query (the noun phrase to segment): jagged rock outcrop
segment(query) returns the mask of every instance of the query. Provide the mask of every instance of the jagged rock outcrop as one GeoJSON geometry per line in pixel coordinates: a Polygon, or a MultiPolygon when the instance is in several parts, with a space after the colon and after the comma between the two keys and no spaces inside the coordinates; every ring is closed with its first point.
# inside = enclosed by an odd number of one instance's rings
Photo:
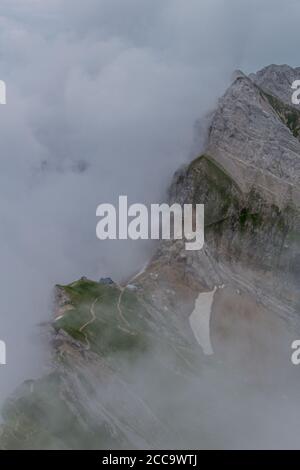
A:
{"type": "Polygon", "coordinates": [[[291,96],[291,86],[295,80],[299,80],[300,72],[300,67],[294,68],[290,66],[285,64],[281,65],[272,64],[255,73],[250,74],[249,77],[255,84],[265,92],[273,96],[278,98],[281,102],[289,106],[294,106],[297,110],[300,107],[292,105],[291,96]]]}
{"type": "MultiPolygon", "coordinates": [[[[6,403],[0,444],[2,448],[150,448],[169,447],[212,448],[273,446],[272,437],[260,434],[252,422],[254,414],[258,420],[269,405],[264,396],[282,407],[293,396],[292,388],[285,389],[287,383],[296,383],[290,364],[290,345],[299,324],[300,233],[299,214],[300,146],[300,109],[290,103],[292,80],[299,78],[300,69],[272,65],[248,77],[239,71],[211,117],[205,152],[175,174],[170,191],[170,201],[182,203],[205,204],[206,243],[202,251],[186,252],[183,240],[162,242],[146,270],[123,286],[112,283],[97,283],[85,279],[57,288],[57,307],[53,338],[53,371],[39,381],[27,383],[6,403]],[[210,291],[213,299],[210,313],[210,335],[214,355],[206,356],[191,327],[189,317],[201,304],[201,293],[210,291]],[[244,410],[239,420],[236,409],[244,410]],[[229,425],[232,431],[230,437],[226,430],[229,425]]],[[[289,445],[282,428],[282,444],[289,445]]]]}
{"type": "MultiPolygon", "coordinates": [[[[261,291],[267,303],[277,303],[273,307],[277,312],[282,311],[284,317],[292,316],[297,319],[299,304],[298,284],[299,280],[299,235],[300,229],[299,206],[300,150],[299,136],[294,134],[297,127],[291,125],[300,119],[300,111],[287,104],[287,93],[282,103],[283,90],[287,87],[290,98],[292,93],[289,83],[295,79],[298,69],[292,69],[286,66],[270,66],[249,78],[240,73],[236,74],[234,81],[220,101],[210,126],[208,144],[204,154],[176,174],[171,190],[171,200],[181,202],[206,203],[206,245],[222,272],[225,264],[233,276],[242,274],[243,281],[256,292],[261,291]]],[[[200,258],[195,271],[199,273],[203,265],[202,254],[190,253],[189,257],[200,258]]]]}

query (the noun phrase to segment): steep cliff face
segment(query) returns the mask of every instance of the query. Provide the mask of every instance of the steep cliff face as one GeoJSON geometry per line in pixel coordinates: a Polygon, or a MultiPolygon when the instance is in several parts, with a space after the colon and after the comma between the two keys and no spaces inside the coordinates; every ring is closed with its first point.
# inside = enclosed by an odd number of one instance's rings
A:
{"type": "MultiPolygon", "coordinates": [[[[185,251],[184,241],[174,240],[161,243],[157,253],[145,271],[123,286],[102,284],[83,279],[72,284],[56,288],[56,318],[53,324],[53,367],[50,374],[38,381],[25,383],[6,403],[0,444],[2,448],[134,448],[184,447],[191,448],[271,446],[279,438],[284,446],[297,446],[297,441],[289,440],[282,425],[275,436],[270,433],[277,405],[284,408],[293,395],[296,374],[290,365],[290,345],[298,330],[300,299],[299,294],[300,260],[299,182],[300,176],[300,111],[290,103],[291,83],[300,71],[286,66],[270,66],[248,77],[239,71],[212,116],[205,153],[176,173],[170,191],[170,202],[205,204],[206,241],[203,250],[192,252],[185,251]],[[257,432],[263,418],[266,430],[257,432]],[[229,425],[232,431],[229,437],[226,430],[229,425]]],[[[290,415],[287,408],[285,419],[289,421],[290,415]]]]}
{"type": "MultiPolygon", "coordinates": [[[[299,300],[297,289],[299,278],[299,210],[300,142],[296,131],[300,117],[300,111],[279,99],[284,95],[282,91],[286,85],[291,98],[292,90],[288,81],[283,81],[281,67],[270,66],[249,78],[240,73],[221,100],[211,123],[207,148],[205,153],[176,175],[171,191],[171,198],[181,202],[206,203],[206,243],[215,260],[229,267],[231,274],[242,272],[244,280],[254,288],[259,286],[264,293],[265,301],[269,296],[272,303],[276,296],[276,302],[285,315],[296,317],[299,300]],[[270,74],[274,79],[269,83],[266,94],[266,84],[270,74]],[[257,83],[261,83],[265,86],[260,89],[257,83]]],[[[295,70],[291,79],[297,76],[295,70]]]]}

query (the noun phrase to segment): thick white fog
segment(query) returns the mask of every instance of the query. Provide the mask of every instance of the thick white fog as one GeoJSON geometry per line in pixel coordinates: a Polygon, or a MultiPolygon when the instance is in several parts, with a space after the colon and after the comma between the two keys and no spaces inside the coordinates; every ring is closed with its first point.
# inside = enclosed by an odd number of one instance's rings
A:
{"type": "Polygon", "coordinates": [[[212,109],[229,82],[232,71],[237,68],[250,72],[270,63],[287,63],[298,66],[297,35],[300,4],[292,0],[286,1],[284,12],[280,1],[204,0],[125,0],[0,0],[0,79],[7,83],[7,105],[0,105],[0,221],[1,296],[0,339],[7,342],[7,366],[0,367],[0,402],[21,381],[41,373],[47,362],[47,345],[39,323],[51,320],[51,296],[54,283],[67,283],[83,275],[96,279],[105,274],[120,279],[139,269],[154,250],[151,244],[102,242],[96,239],[96,206],[103,202],[115,203],[121,193],[128,195],[130,202],[158,202],[164,200],[165,192],[174,171],[191,157],[194,123],[212,109]]]}

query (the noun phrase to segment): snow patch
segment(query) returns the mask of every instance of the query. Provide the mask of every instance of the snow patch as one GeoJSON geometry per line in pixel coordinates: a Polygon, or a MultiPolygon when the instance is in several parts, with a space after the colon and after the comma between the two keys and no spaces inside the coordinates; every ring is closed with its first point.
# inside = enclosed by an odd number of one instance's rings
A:
{"type": "Polygon", "coordinates": [[[202,348],[205,355],[210,355],[214,354],[210,338],[210,319],[212,306],[214,297],[217,287],[215,287],[213,291],[201,293],[198,296],[195,302],[195,306],[193,311],[189,318],[190,325],[197,341],[202,348]]]}

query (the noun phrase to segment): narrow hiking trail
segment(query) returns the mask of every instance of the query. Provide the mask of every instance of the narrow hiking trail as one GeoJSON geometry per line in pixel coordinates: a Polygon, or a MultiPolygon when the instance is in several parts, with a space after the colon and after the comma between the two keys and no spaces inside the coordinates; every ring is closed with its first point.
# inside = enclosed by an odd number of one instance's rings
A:
{"type": "Polygon", "coordinates": [[[98,301],[99,301],[100,297],[97,297],[93,302],[90,308],[91,319],[88,321],[79,329],[80,333],[83,333],[84,336],[89,350],[90,348],[90,343],[88,339],[87,335],[84,331],[85,328],[91,324],[96,320],[95,306],[98,301]]]}

